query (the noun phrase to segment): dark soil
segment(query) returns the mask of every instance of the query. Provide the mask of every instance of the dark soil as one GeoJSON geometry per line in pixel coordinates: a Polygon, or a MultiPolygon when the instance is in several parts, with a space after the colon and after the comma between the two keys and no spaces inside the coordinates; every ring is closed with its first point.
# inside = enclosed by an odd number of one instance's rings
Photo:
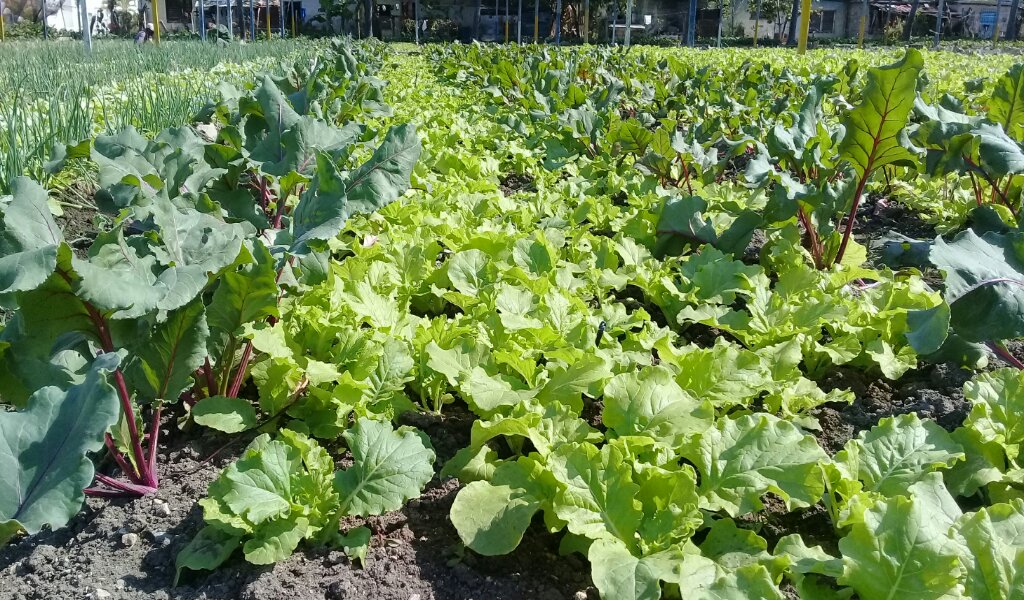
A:
{"type": "MultiPolygon", "coordinates": [[[[590,583],[589,570],[580,556],[558,557],[558,539],[537,526],[529,532],[518,549],[510,555],[490,558],[465,552],[447,515],[460,485],[453,479],[431,481],[422,497],[409,503],[402,511],[364,520],[374,533],[366,567],[352,564],[342,551],[304,546],[290,558],[269,568],[251,565],[238,554],[215,572],[185,572],[178,587],[173,588],[175,556],[204,524],[197,500],[205,496],[208,483],[245,448],[243,439],[204,464],[203,460],[224,444],[223,437],[212,436],[178,442],[161,448],[160,491],[154,498],[112,500],[88,499],[82,512],[64,528],[15,541],[0,550],[0,597],[7,599],[107,598],[116,599],[308,599],[439,600],[456,599],[501,600],[578,600],[598,597],[590,583]]],[[[468,443],[469,415],[452,405],[452,415],[444,418],[419,415],[415,420],[433,439],[441,460],[468,443]]]]}
{"type": "Polygon", "coordinates": [[[857,218],[857,225],[854,230],[855,237],[862,243],[878,239],[888,233],[895,231],[914,239],[934,239],[936,235],[934,226],[922,220],[919,214],[911,209],[899,203],[882,198],[870,198],[859,206],[857,218]]]}
{"type": "Polygon", "coordinates": [[[502,176],[500,182],[500,189],[505,196],[512,196],[520,192],[536,192],[537,190],[534,184],[534,179],[528,174],[521,174],[512,173],[502,176]]]}
{"type": "Polygon", "coordinates": [[[963,397],[962,385],[971,378],[972,372],[949,365],[928,365],[904,375],[899,381],[894,382],[853,369],[841,368],[819,383],[823,390],[850,389],[856,397],[852,404],[828,404],[818,408],[814,414],[819,420],[821,430],[817,433],[818,441],[826,451],[832,454],[842,449],[846,442],[862,431],[872,427],[885,417],[914,412],[922,418],[931,418],[947,430],[953,430],[962,424],[970,409],[970,403],[963,397]]]}
{"type": "Polygon", "coordinates": [[[59,227],[63,230],[65,238],[72,247],[77,255],[81,257],[86,257],[88,248],[96,238],[98,231],[94,221],[97,214],[96,211],[65,206],[63,210],[63,215],[55,219],[59,227]]]}

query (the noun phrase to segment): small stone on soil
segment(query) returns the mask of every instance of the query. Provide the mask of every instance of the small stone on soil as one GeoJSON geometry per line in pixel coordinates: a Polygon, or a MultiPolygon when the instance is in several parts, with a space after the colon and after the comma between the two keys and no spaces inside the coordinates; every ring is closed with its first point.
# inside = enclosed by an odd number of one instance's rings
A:
{"type": "Polygon", "coordinates": [[[112,593],[108,591],[101,588],[95,588],[92,593],[88,597],[92,600],[106,600],[112,597],[112,593]]]}
{"type": "Polygon", "coordinates": [[[138,543],[139,539],[138,535],[134,533],[126,533],[121,536],[121,542],[123,546],[128,547],[133,547],[138,543]]]}

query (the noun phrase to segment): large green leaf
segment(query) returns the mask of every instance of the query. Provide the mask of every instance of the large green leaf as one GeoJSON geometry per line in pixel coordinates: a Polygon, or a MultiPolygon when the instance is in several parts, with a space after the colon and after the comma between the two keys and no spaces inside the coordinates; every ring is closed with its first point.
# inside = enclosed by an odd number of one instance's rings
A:
{"type": "Polygon", "coordinates": [[[720,419],[716,427],[696,437],[682,454],[697,467],[700,474],[701,507],[710,510],[723,510],[734,517],[762,508],[762,495],[771,492],[781,497],[788,506],[806,506],[817,502],[824,492],[821,462],[828,458],[813,437],[806,435],[794,424],[766,414],[753,414],[734,419],[720,419]]]}
{"type": "Polygon", "coordinates": [[[83,489],[93,480],[94,466],[88,454],[102,448],[104,432],[118,419],[120,409],[115,389],[106,382],[106,375],[117,367],[118,357],[109,352],[97,358],[83,383],[64,390],[54,387],[43,387],[29,399],[27,410],[16,412],[0,413],[0,544],[20,529],[35,534],[46,524],[55,529],[61,527],[78,512],[84,499],[83,489]]]}
{"type": "Polygon", "coordinates": [[[207,339],[209,334],[204,305],[199,300],[168,315],[167,320],[157,327],[150,338],[139,345],[136,355],[125,371],[140,396],[139,400],[149,402],[176,402],[180,394],[191,384],[193,373],[202,365],[207,353],[207,339]]]}
{"type": "Polygon", "coordinates": [[[242,326],[262,319],[269,316],[278,316],[277,305],[279,289],[276,279],[276,272],[273,258],[264,244],[258,240],[253,243],[253,262],[242,266],[237,270],[229,270],[222,274],[207,311],[207,318],[211,334],[218,337],[229,335],[238,335],[242,326]]]}
{"type": "Polygon", "coordinates": [[[537,463],[527,458],[519,461],[503,463],[496,468],[490,480],[472,482],[460,491],[452,505],[450,518],[464,543],[474,551],[487,556],[508,554],[518,546],[535,513],[541,508],[545,493],[541,485],[533,476],[537,463]]]}
{"type": "Polygon", "coordinates": [[[414,125],[408,123],[392,127],[386,134],[381,144],[367,161],[348,175],[346,186],[346,194],[351,205],[349,214],[364,213],[371,213],[397,199],[410,187],[410,176],[422,150],[421,144],[414,125]]]}
{"type": "Polygon", "coordinates": [[[903,59],[891,65],[870,69],[860,105],[850,112],[844,120],[846,132],[840,145],[840,156],[852,164],[862,178],[885,165],[904,162],[913,162],[913,155],[900,142],[900,137],[915,103],[917,82],[924,65],[921,53],[914,49],[908,49],[903,59]]]}
{"type": "Polygon", "coordinates": [[[43,284],[56,268],[58,248],[63,242],[63,235],[50,213],[46,190],[26,177],[17,177],[12,184],[12,196],[10,201],[2,204],[2,226],[0,230],[0,293],[6,293],[32,290],[43,284]]]}
{"type": "Polygon", "coordinates": [[[605,386],[603,418],[604,424],[620,436],[637,435],[647,435],[674,449],[680,447],[691,435],[704,432],[712,423],[714,414],[710,404],[701,403],[685,392],[675,381],[671,372],[667,368],[657,367],[634,373],[617,375],[605,386]]]}
{"type": "Polygon", "coordinates": [[[997,81],[988,105],[988,118],[992,121],[1001,125],[1008,134],[1019,142],[1024,140],[1024,64],[1016,64],[997,81]]]}
{"type": "Polygon", "coordinates": [[[929,256],[932,263],[944,272],[946,287],[944,295],[951,312],[950,325],[960,337],[972,342],[1008,339],[1024,335],[1024,266],[1017,252],[1017,235],[990,233],[979,236],[971,230],[965,230],[948,243],[940,237],[936,239],[929,256]]]}
{"type": "MultiPolygon", "coordinates": [[[[634,556],[624,542],[614,539],[600,539],[591,544],[588,553],[594,583],[603,598],[610,600],[657,600],[661,598],[661,580],[672,580],[672,574],[680,561],[686,558],[677,550],[671,550],[640,557],[634,556]]],[[[686,588],[687,599],[691,590],[686,588]]]]}
{"type": "Polygon", "coordinates": [[[955,534],[962,548],[960,559],[967,572],[965,583],[965,596],[974,600],[1024,600],[1024,502],[1018,499],[1008,504],[998,504],[980,509],[974,513],[965,514],[957,524],[955,534]]]}
{"type": "Polygon", "coordinates": [[[844,571],[838,582],[853,588],[862,600],[934,600],[957,597],[960,574],[958,551],[948,533],[959,509],[945,491],[939,476],[933,473],[925,482],[912,486],[918,493],[890,498],[866,510],[861,521],[854,523],[849,533],[838,542],[844,561],[844,571]]]}
{"type": "Polygon", "coordinates": [[[434,474],[433,465],[435,455],[425,436],[405,427],[395,431],[389,423],[363,418],[343,434],[353,457],[353,465],[335,475],[334,485],[341,498],[339,510],[344,514],[358,516],[376,515],[400,508],[405,502],[418,496],[434,474]]]}
{"type": "Polygon", "coordinates": [[[632,546],[635,533],[643,516],[641,503],[635,498],[641,487],[633,482],[630,465],[619,448],[612,445],[606,445],[599,449],[591,444],[566,444],[556,448],[548,460],[552,472],[561,486],[554,502],[554,509],[559,518],[567,522],[570,532],[593,539],[617,539],[632,546]]]}
{"type": "Polygon", "coordinates": [[[995,442],[1001,445],[1011,460],[1017,460],[1020,455],[1021,444],[1024,444],[1024,373],[1014,368],[1006,368],[980,374],[964,385],[964,396],[972,405],[972,409],[965,422],[966,427],[974,428],[984,440],[995,442]]]}
{"type": "Polygon", "coordinates": [[[932,421],[921,421],[914,413],[894,417],[884,418],[873,428],[847,443],[846,448],[835,456],[835,463],[850,479],[858,479],[864,483],[865,489],[879,493],[886,497],[905,494],[910,485],[922,480],[927,474],[938,469],[946,468],[965,457],[962,449],[951,437],[949,433],[932,421]]]}

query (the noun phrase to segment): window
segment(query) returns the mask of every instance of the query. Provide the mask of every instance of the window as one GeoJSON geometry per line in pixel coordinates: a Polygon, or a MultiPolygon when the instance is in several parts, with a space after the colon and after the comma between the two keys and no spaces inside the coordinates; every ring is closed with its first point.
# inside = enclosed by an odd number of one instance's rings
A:
{"type": "Polygon", "coordinates": [[[812,12],[810,20],[810,31],[817,33],[831,34],[834,33],[836,10],[820,10],[812,12]]]}

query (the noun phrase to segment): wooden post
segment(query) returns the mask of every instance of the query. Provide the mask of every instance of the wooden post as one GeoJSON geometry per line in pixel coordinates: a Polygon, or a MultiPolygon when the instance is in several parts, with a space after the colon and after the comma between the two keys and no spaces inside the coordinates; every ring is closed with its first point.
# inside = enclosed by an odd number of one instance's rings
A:
{"type": "Polygon", "coordinates": [[[249,39],[252,41],[256,41],[257,35],[256,36],[257,28],[256,12],[255,7],[255,0],[249,0],[249,21],[250,35],[249,39]]]}
{"type": "Polygon", "coordinates": [[[583,44],[589,44],[590,22],[590,4],[589,0],[583,0],[583,39],[583,44]]]}
{"type": "MultiPolygon", "coordinates": [[[[232,7],[234,0],[227,0],[227,11],[226,18],[227,16],[228,26],[229,40],[233,40],[233,7],[232,7]]],[[[218,16],[219,14],[219,5],[218,7],[218,16]]]]}
{"type": "Polygon", "coordinates": [[[934,39],[934,48],[939,50],[943,25],[943,13],[945,6],[944,0],[939,0],[938,3],[937,14],[936,29],[934,39]]]}
{"type": "MultiPolygon", "coordinates": [[[[266,0],[265,14],[265,18],[267,33],[266,33],[268,41],[272,39],[271,23],[270,14],[270,0],[266,0]]],[[[281,0],[282,10],[283,12],[283,0],[281,0]]]]}
{"type": "Polygon", "coordinates": [[[539,39],[539,0],[535,0],[534,23],[534,44],[537,44],[539,39]]]}
{"type": "MultiPolygon", "coordinates": [[[[286,36],[287,31],[286,20],[285,0],[280,0],[280,31],[281,37],[283,40],[286,36]]],[[[269,9],[269,0],[268,1],[268,11],[269,9]]]]}
{"type": "Polygon", "coordinates": [[[862,49],[866,39],[867,29],[870,22],[870,8],[868,0],[863,0],[862,13],[860,23],[860,29],[858,47],[862,49]]]}
{"type": "Polygon", "coordinates": [[[506,45],[509,41],[510,29],[510,25],[509,0],[505,0],[504,37],[504,42],[506,45]]]}
{"type": "Polygon", "coordinates": [[[47,23],[45,0],[40,0],[40,14],[42,21],[42,31],[43,39],[46,40],[48,39],[47,23]]]}
{"type": "Polygon", "coordinates": [[[555,38],[556,46],[560,46],[561,40],[562,16],[562,0],[556,0],[556,25],[555,38]]]}
{"type": "Polygon", "coordinates": [[[3,15],[3,0],[0,0],[0,42],[4,41],[5,37],[5,18],[3,15]]]}
{"type": "Polygon", "coordinates": [[[809,32],[811,5],[811,0],[802,0],[801,6],[800,25],[800,29],[798,45],[798,54],[806,54],[809,32]]]}
{"type": "Polygon", "coordinates": [[[995,47],[999,36],[1000,30],[998,18],[995,24],[994,31],[992,39],[992,46],[995,47]]]}
{"type": "Polygon", "coordinates": [[[160,44],[161,36],[160,25],[159,4],[159,0],[152,0],[153,19],[155,42],[156,46],[160,44]]]}
{"type": "Polygon", "coordinates": [[[624,45],[627,50],[630,46],[631,40],[632,12],[633,12],[633,0],[627,0],[624,40],[624,45]]]}
{"type": "Polygon", "coordinates": [[[294,4],[293,3],[291,14],[291,22],[292,36],[293,38],[297,36],[295,9],[294,4]]]}

